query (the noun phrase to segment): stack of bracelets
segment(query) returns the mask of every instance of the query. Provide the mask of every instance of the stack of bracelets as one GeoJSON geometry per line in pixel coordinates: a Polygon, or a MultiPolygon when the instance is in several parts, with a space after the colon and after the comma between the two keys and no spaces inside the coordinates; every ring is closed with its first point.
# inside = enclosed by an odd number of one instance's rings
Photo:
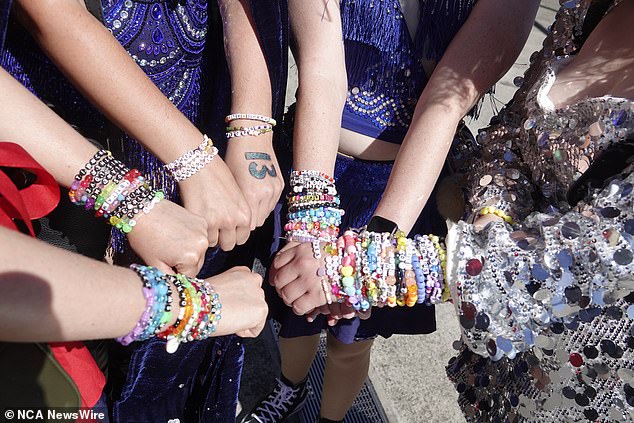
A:
{"type": "Polygon", "coordinates": [[[445,288],[444,277],[446,255],[438,237],[433,235],[416,235],[414,239],[409,239],[401,230],[394,233],[347,230],[341,237],[325,245],[325,267],[318,270],[319,277],[324,275],[328,283],[322,285],[328,303],[337,302],[346,304],[361,312],[368,311],[372,306],[385,307],[405,306],[412,307],[417,304],[435,304],[443,301],[445,288]]]}
{"type": "Polygon", "coordinates": [[[367,311],[373,306],[413,306],[417,304],[436,304],[448,297],[444,282],[444,269],[446,261],[446,254],[438,237],[431,235],[423,236],[417,235],[414,240],[408,239],[403,232],[387,233],[348,230],[339,238],[339,228],[344,211],[340,207],[340,201],[333,178],[317,170],[292,171],[290,178],[291,189],[288,198],[288,222],[284,227],[287,241],[311,242],[315,259],[322,259],[322,243],[324,243],[325,265],[318,270],[327,303],[337,302],[346,304],[361,312],[367,311]]]}
{"type": "Polygon", "coordinates": [[[116,340],[125,346],[133,342],[146,340],[155,336],[166,340],[166,351],[173,354],[181,343],[205,339],[211,336],[216,330],[221,317],[221,305],[219,297],[208,282],[178,274],[174,275],[165,275],[156,268],[134,264],[129,267],[140,276],[143,284],[143,294],[146,301],[146,306],[140,319],[132,331],[128,334],[116,340]],[[165,329],[165,325],[172,319],[172,286],[176,289],[179,299],[178,315],[174,324],[165,329]]]}
{"type": "Polygon", "coordinates": [[[276,124],[275,119],[265,116],[256,114],[244,113],[235,113],[228,115],[225,119],[226,124],[227,122],[226,133],[227,140],[237,137],[250,136],[259,136],[273,131],[273,128],[276,124]],[[246,120],[260,122],[260,124],[248,127],[236,126],[231,125],[232,122],[237,120],[246,120]]]}
{"type": "Polygon", "coordinates": [[[214,145],[212,140],[205,134],[202,142],[198,147],[187,152],[177,159],[165,165],[165,169],[172,177],[175,181],[180,182],[192,176],[202,169],[205,165],[211,162],[218,153],[218,149],[214,145]]]}
{"type": "Polygon", "coordinates": [[[99,150],[79,172],[71,186],[68,194],[71,202],[80,206],[84,206],[86,210],[94,210],[96,217],[103,217],[113,226],[124,234],[130,233],[136,224],[139,215],[149,213],[155,205],[164,198],[163,192],[152,190],[139,170],[126,168],[122,163],[112,157],[111,153],[106,150],[99,150]]]}

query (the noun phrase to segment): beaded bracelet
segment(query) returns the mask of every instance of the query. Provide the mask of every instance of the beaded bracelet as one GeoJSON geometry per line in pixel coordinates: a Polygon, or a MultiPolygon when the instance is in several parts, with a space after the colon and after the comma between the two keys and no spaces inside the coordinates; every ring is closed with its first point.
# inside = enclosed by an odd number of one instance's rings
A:
{"type": "Polygon", "coordinates": [[[143,294],[146,301],[146,305],[140,319],[131,332],[116,340],[124,345],[128,345],[132,342],[146,340],[154,336],[166,339],[166,349],[169,354],[176,351],[181,343],[205,339],[212,335],[216,330],[221,317],[222,306],[218,295],[209,283],[203,280],[188,277],[184,275],[166,275],[157,269],[152,267],[134,264],[129,267],[138,274],[143,284],[143,294]],[[172,290],[170,286],[174,286],[179,297],[179,310],[175,323],[169,327],[165,327],[171,319],[172,307],[172,290]]]}
{"type": "Polygon", "coordinates": [[[378,233],[367,231],[357,232],[349,230],[336,240],[326,244],[323,250],[326,256],[325,267],[320,268],[316,274],[322,278],[322,284],[327,302],[336,301],[352,307],[359,312],[364,312],[373,306],[406,306],[411,307],[421,303],[433,304],[443,301],[445,252],[440,239],[433,235],[417,236],[413,239],[408,239],[402,231],[378,233]]]}
{"type": "Polygon", "coordinates": [[[206,135],[204,135],[202,143],[196,148],[188,151],[175,160],[165,165],[166,171],[178,182],[184,181],[198,172],[206,165],[212,161],[218,155],[218,150],[214,145],[212,140],[206,135]]]}
{"type": "Polygon", "coordinates": [[[481,216],[492,214],[497,216],[504,220],[506,222],[512,225],[514,224],[513,218],[504,212],[504,211],[494,207],[488,206],[481,208],[478,214],[481,216]]]}
{"type": "Polygon", "coordinates": [[[275,119],[263,115],[246,113],[235,113],[229,115],[225,117],[225,122],[228,123],[235,120],[250,120],[262,122],[270,125],[274,127],[277,123],[275,119]]]}
{"type": "Polygon", "coordinates": [[[167,280],[162,273],[158,269],[151,267],[134,264],[129,267],[138,274],[143,284],[143,294],[146,301],[146,306],[141,317],[131,332],[123,336],[115,339],[123,345],[128,345],[132,342],[145,340],[153,336],[160,327],[170,320],[171,312],[172,291],[167,280]]]}
{"type": "Polygon", "coordinates": [[[226,127],[226,138],[229,139],[237,137],[248,136],[259,136],[273,131],[273,126],[268,124],[264,125],[260,125],[249,127],[236,127],[230,126],[226,127]]]}
{"type": "Polygon", "coordinates": [[[301,242],[311,242],[315,241],[326,242],[336,239],[339,234],[339,228],[344,211],[339,207],[340,202],[333,178],[321,172],[309,170],[291,172],[290,181],[291,189],[287,197],[288,205],[288,221],[284,227],[286,234],[286,239],[301,242]]]}
{"type": "Polygon", "coordinates": [[[136,220],[141,212],[147,214],[164,196],[163,192],[151,190],[145,179],[137,169],[128,169],[107,150],[99,150],[82,168],[75,177],[68,194],[71,202],[88,210],[95,210],[95,217],[103,217],[118,230],[125,234],[130,233],[136,224],[136,220]]]}

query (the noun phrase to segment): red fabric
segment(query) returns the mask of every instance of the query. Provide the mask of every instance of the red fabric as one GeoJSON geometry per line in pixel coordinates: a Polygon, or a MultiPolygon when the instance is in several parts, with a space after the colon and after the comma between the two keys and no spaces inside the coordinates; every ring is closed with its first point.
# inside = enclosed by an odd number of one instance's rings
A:
{"type": "MultiPolygon", "coordinates": [[[[23,220],[32,236],[34,236],[31,220],[43,217],[52,211],[58,204],[60,197],[59,187],[54,178],[33,159],[21,146],[12,143],[0,142],[0,167],[21,168],[37,176],[37,180],[26,188],[19,190],[5,173],[0,170],[0,224],[11,229],[18,230],[13,219],[23,220]]],[[[87,348],[80,342],[50,344],[52,353],[62,367],[75,383],[80,393],[83,407],[94,407],[101,395],[105,382],[105,378],[87,348]]]]}
{"type": "Polygon", "coordinates": [[[0,143],[0,167],[20,168],[35,174],[37,178],[35,182],[26,188],[19,191],[5,173],[0,171],[0,224],[18,230],[12,219],[19,219],[24,221],[33,237],[34,235],[31,220],[43,217],[52,211],[58,204],[60,197],[59,187],[53,177],[36,162],[21,146],[11,143],[0,143]]]}
{"type": "Polygon", "coordinates": [[[54,356],[75,383],[80,393],[82,401],[82,407],[93,407],[99,399],[102,393],[105,382],[105,377],[95,362],[92,356],[82,342],[66,342],[64,343],[50,343],[49,346],[54,356]]]}

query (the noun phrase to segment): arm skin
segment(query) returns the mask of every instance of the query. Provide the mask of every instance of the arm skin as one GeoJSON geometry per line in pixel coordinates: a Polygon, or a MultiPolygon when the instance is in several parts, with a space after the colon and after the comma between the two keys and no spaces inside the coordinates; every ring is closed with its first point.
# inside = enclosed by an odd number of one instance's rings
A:
{"type": "MultiPolygon", "coordinates": [[[[32,157],[51,173],[58,183],[68,188],[74,180],[74,176],[97,151],[96,147],[85,139],[63,120],[27,90],[4,70],[0,69],[0,140],[17,143],[27,150],[32,157]]],[[[205,220],[172,202],[165,200],[157,204],[150,214],[141,216],[135,229],[127,236],[132,248],[146,263],[169,273],[174,269],[189,276],[195,276],[202,266],[208,245],[207,234],[207,225],[205,220]]]]}
{"type": "MultiPolygon", "coordinates": [[[[231,103],[231,113],[251,113],[272,116],[272,92],[269,74],[263,51],[258,40],[250,7],[247,0],[219,0],[225,38],[225,48],[231,79],[232,92],[231,103]]],[[[229,139],[225,159],[251,208],[251,230],[262,225],[277,203],[284,185],[282,176],[272,145],[272,132],[255,137],[249,136],[229,139]],[[268,155],[270,160],[262,159],[256,161],[257,169],[262,170],[265,165],[269,170],[261,180],[252,174],[252,160],[246,158],[245,154],[254,152],[268,155]]],[[[253,126],[258,122],[238,120],[231,122],[233,126],[253,126]]]]}
{"type": "Polygon", "coordinates": [[[294,131],[293,160],[295,169],[301,170],[305,169],[318,170],[332,176],[338,149],[342,114],[347,92],[347,82],[340,13],[338,1],[326,0],[289,0],[290,21],[293,38],[293,51],[299,72],[299,81],[294,131]]]}
{"type": "MultiPolygon", "coordinates": [[[[375,214],[396,222],[406,233],[410,230],[425,204],[439,174],[452,141],[458,123],[490,86],[498,80],[511,65],[521,50],[530,30],[539,2],[535,0],[517,0],[509,1],[495,0],[480,0],[438,64],[418,102],[412,124],[401,147],[384,195],[375,214]],[[416,186],[413,181],[423,181],[416,186]]],[[[291,24],[297,31],[299,52],[308,52],[308,59],[300,56],[300,96],[298,100],[295,134],[295,164],[298,168],[311,162],[314,156],[322,168],[316,168],[329,173],[336,154],[343,102],[338,95],[345,92],[345,79],[343,91],[336,83],[330,83],[334,91],[318,95],[322,85],[329,86],[317,77],[324,71],[327,80],[346,74],[338,70],[344,66],[343,56],[336,53],[324,57],[320,52],[341,44],[341,32],[311,30],[309,19],[315,21],[314,17],[290,6],[291,24]],[[302,92],[304,63],[308,63],[308,84],[302,92]],[[321,115],[325,125],[315,125],[315,116],[321,115]],[[304,91],[309,93],[308,100],[302,103],[304,91]],[[337,127],[337,133],[330,134],[329,129],[337,127]],[[336,111],[336,126],[332,116],[336,111]],[[328,93],[333,99],[326,99],[328,93]],[[310,141],[318,139],[319,143],[310,141]]],[[[283,249],[273,262],[272,281],[283,300],[298,314],[305,314],[325,303],[319,280],[315,275],[319,263],[312,258],[310,246],[301,245],[283,249]]],[[[298,7],[302,0],[289,3],[298,7]]],[[[335,2],[328,2],[332,9],[335,2]]],[[[340,21],[337,10],[336,21],[340,21]]]]}
{"type": "Polygon", "coordinates": [[[439,175],[452,142],[457,125],[479,99],[511,66],[519,54],[528,36],[539,5],[539,0],[480,0],[475,6],[467,21],[455,37],[434,71],[417,104],[411,126],[400,149],[384,195],[375,213],[397,223],[402,230],[409,232],[427,201],[439,175]],[[418,185],[410,182],[419,181],[418,185]]]}
{"type": "MultiPolygon", "coordinates": [[[[328,0],[289,0],[289,11],[293,41],[293,50],[299,72],[299,81],[294,129],[293,152],[294,168],[317,170],[332,176],[339,144],[342,114],[347,92],[347,82],[339,2],[328,0]]],[[[316,272],[323,262],[312,257],[311,243],[288,243],[279,253],[273,262],[270,280],[285,303],[293,308],[296,314],[303,315],[326,303],[325,296],[316,272]]],[[[321,307],[320,312],[330,314],[329,323],[334,324],[337,318],[355,315],[335,302],[328,308],[321,307]]]]}
{"type": "MultiPolygon", "coordinates": [[[[66,251],[0,226],[0,340],[14,342],[45,342],[87,340],[119,337],[131,331],[141,315],[145,306],[140,280],[136,273],[126,268],[113,266],[66,251]]],[[[222,319],[214,336],[220,336],[235,333],[241,336],[254,337],[261,331],[266,320],[267,310],[263,292],[260,288],[261,278],[243,267],[233,269],[208,279],[218,293],[223,305],[222,319]]],[[[172,324],[178,315],[177,311],[172,314],[172,324]]],[[[174,304],[179,302],[174,288],[174,304]]]]}
{"type": "MultiPolygon", "coordinates": [[[[134,62],[111,34],[76,0],[17,0],[15,6],[18,17],[50,58],[78,89],[112,121],[154,153],[160,160],[166,163],[173,161],[187,151],[197,147],[202,141],[203,135],[160,91],[134,62]]],[[[198,173],[179,184],[184,205],[189,210],[205,218],[208,223],[208,238],[210,246],[218,244],[225,250],[231,250],[236,243],[244,243],[249,236],[250,210],[230,171],[218,156],[198,173]]]]}

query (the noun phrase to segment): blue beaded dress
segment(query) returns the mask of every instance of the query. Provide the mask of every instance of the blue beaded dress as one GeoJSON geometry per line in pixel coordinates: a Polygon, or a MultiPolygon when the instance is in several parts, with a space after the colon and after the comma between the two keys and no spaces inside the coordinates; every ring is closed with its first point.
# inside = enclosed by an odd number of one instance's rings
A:
{"type": "MultiPolygon", "coordinates": [[[[206,129],[208,134],[223,147],[224,131],[223,118],[229,111],[230,87],[222,40],[222,26],[216,9],[205,0],[169,1],[101,0],[105,25],[148,76],[188,119],[206,129]]],[[[112,418],[115,422],[138,421],[148,422],[179,421],[229,422],[234,420],[243,356],[243,347],[239,339],[229,336],[183,344],[174,355],[166,353],[163,341],[155,339],[136,345],[123,354],[114,345],[110,356],[125,357],[109,367],[112,418]]],[[[165,173],[160,162],[131,138],[117,130],[74,89],[57,69],[44,55],[24,29],[15,22],[10,22],[5,45],[0,56],[0,65],[85,135],[100,141],[129,165],[137,168],[147,175],[155,186],[164,189],[169,198],[178,199],[175,183],[165,173]]],[[[284,0],[258,0],[251,5],[257,29],[266,36],[262,42],[270,72],[273,91],[275,113],[281,113],[286,72],[286,13],[284,0]]],[[[201,276],[208,276],[223,268],[226,257],[211,252],[201,276]]],[[[122,241],[114,246],[121,251],[126,248],[122,241]]]]}
{"type": "MultiPolygon", "coordinates": [[[[416,104],[427,82],[426,65],[438,62],[453,38],[467,19],[475,0],[440,0],[420,2],[420,15],[415,36],[411,37],[398,0],[341,0],[340,5],[348,86],[348,93],[342,117],[342,127],[361,134],[398,144],[402,142],[409,127],[416,104]]],[[[421,304],[411,308],[375,309],[368,320],[353,319],[340,321],[333,329],[328,327],[324,316],[318,316],[313,323],[308,323],[304,317],[297,316],[272,292],[270,302],[274,317],[283,324],[279,334],[284,337],[311,336],[326,328],[342,342],[348,343],[381,335],[431,333],[436,329],[434,306],[421,304]]],[[[367,224],[381,199],[394,162],[361,160],[339,155],[336,160],[334,174],[344,213],[341,228],[359,228],[367,224]]],[[[446,228],[443,219],[438,215],[433,195],[413,227],[412,233],[425,233],[445,234],[446,228]]]]}

